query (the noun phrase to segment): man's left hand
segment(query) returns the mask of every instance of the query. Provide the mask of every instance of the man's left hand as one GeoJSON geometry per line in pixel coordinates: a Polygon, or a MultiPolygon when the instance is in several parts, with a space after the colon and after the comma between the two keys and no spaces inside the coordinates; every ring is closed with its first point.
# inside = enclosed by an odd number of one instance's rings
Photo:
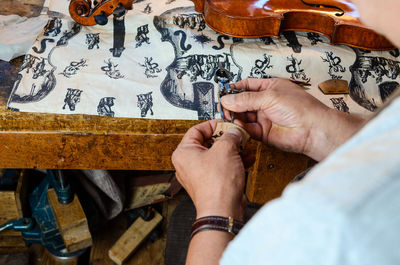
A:
{"type": "Polygon", "coordinates": [[[228,217],[229,216],[242,221],[245,205],[244,189],[245,179],[245,166],[248,166],[254,162],[254,157],[246,149],[240,156],[239,149],[241,139],[241,135],[239,131],[235,130],[225,132],[210,148],[208,144],[216,127],[217,121],[213,120],[202,123],[191,128],[185,135],[172,156],[172,161],[176,169],[176,175],[179,181],[186,190],[196,206],[197,218],[213,215],[228,217]]]}

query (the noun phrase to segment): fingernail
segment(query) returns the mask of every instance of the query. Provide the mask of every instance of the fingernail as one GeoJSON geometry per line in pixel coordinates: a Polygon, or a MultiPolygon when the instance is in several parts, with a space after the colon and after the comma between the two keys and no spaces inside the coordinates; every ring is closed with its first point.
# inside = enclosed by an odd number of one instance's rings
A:
{"type": "Polygon", "coordinates": [[[235,101],[235,96],[233,95],[227,95],[223,97],[222,98],[222,102],[225,104],[229,105],[233,105],[235,101]]]}

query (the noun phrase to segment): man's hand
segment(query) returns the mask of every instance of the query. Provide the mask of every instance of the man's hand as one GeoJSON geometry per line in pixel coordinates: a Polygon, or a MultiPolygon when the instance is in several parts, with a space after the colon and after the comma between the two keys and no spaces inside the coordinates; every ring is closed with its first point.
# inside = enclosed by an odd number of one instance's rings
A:
{"type": "Polygon", "coordinates": [[[254,159],[249,155],[244,156],[244,163],[239,152],[239,147],[241,139],[240,131],[235,130],[225,133],[222,137],[209,148],[207,144],[211,137],[216,126],[217,120],[205,122],[191,128],[185,135],[172,156],[172,161],[176,169],[176,175],[179,181],[186,190],[192,199],[195,205],[197,213],[197,219],[204,216],[215,215],[227,217],[231,216],[239,220],[242,219],[244,209],[243,204],[244,200],[245,164],[252,163],[254,159]]]}
{"type": "Polygon", "coordinates": [[[222,103],[223,107],[236,113],[235,117],[243,122],[242,125],[249,133],[254,138],[275,146],[283,150],[305,154],[316,160],[321,160],[343,143],[355,132],[362,126],[363,122],[361,118],[354,116],[329,108],[308,93],[302,88],[288,80],[282,79],[246,79],[232,85],[234,89],[249,91],[233,95],[227,95],[222,98],[222,103]]]}

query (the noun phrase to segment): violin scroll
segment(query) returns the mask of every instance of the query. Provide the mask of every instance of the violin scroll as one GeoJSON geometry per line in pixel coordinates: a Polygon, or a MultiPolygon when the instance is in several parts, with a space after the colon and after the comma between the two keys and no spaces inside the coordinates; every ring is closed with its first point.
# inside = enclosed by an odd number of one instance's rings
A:
{"type": "Polygon", "coordinates": [[[132,5],[135,0],[101,0],[92,2],[91,0],[71,0],[69,7],[69,12],[72,18],[78,23],[82,25],[90,26],[95,25],[103,25],[107,24],[108,18],[112,13],[117,16],[121,16],[125,14],[126,10],[132,10],[132,5]]]}
{"type": "Polygon", "coordinates": [[[72,15],[71,10],[73,10],[73,13],[83,17],[87,17],[90,13],[91,6],[91,2],[90,1],[80,0],[74,0],[70,2],[70,6],[69,7],[71,15],[72,15]]]}

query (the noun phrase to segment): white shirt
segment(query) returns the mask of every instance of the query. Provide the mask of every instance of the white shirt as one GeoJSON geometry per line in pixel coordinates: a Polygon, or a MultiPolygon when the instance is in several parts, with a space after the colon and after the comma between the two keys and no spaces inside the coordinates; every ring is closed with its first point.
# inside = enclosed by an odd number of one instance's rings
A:
{"type": "Polygon", "coordinates": [[[358,133],[326,159],[309,172],[304,180],[288,186],[281,197],[265,205],[249,222],[229,245],[220,262],[223,265],[248,264],[254,265],[263,264],[296,265],[373,265],[400,264],[400,96],[394,101],[358,133]]]}

